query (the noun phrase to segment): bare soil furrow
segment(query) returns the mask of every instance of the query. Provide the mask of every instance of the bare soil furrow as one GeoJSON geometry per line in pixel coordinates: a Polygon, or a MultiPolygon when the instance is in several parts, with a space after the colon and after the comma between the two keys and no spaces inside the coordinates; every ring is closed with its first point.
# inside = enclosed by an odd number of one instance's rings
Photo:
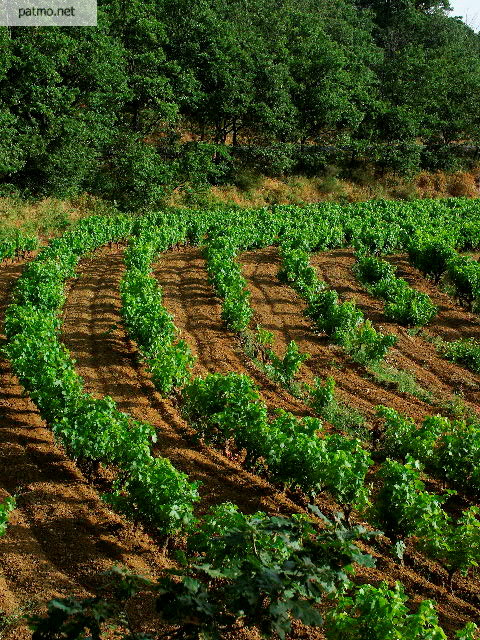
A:
{"type": "MultiPolygon", "coordinates": [[[[116,401],[119,407],[137,419],[152,423],[159,433],[155,453],[169,458],[176,467],[188,474],[190,478],[201,482],[200,491],[202,499],[198,509],[203,512],[209,505],[227,501],[235,502],[247,512],[263,509],[288,512],[299,509],[264,480],[242,469],[241,465],[217,451],[193,443],[191,430],[182,418],[173,401],[162,397],[156,390],[148,374],[139,361],[137,347],[127,336],[120,315],[121,306],[119,285],[124,269],[122,250],[103,248],[91,257],[82,261],[79,278],[72,282],[64,313],[63,333],[65,342],[76,361],[76,368],[85,381],[86,390],[99,397],[109,395],[116,401]]],[[[199,317],[192,297],[192,318],[199,317]]],[[[173,308],[176,323],[182,324],[173,308]]],[[[165,302],[168,308],[168,297],[165,293],[165,302]]],[[[204,331],[201,325],[197,336],[204,331]]],[[[216,316],[212,313],[212,324],[216,316]]],[[[165,284],[160,276],[160,284],[165,284]]],[[[165,255],[178,255],[174,252],[165,255]]]]}
{"type": "Polygon", "coordinates": [[[410,395],[386,389],[376,382],[365,378],[364,368],[352,362],[340,347],[332,344],[327,337],[315,333],[312,323],[303,314],[306,304],[293,289],[280,283],[277,276],[280,266],[280,259],[276,248],[271,247],[263,250],[243,253],[240,258],[244,275],[247,280],[251,296],[251,303],[259,323],[274,334],[276,351],[280,356],[285,350],[289,341],[294,340],[298,343],[301,351],[309,353],[311,357],[303,364],[299,379],[311,384],[315,376],[324,378],[328,375],[334,376],[341,399],[367,416],[371,421],[375,420],[375,405],[384,404],[417,418],[424,417],[432,412],[432,407],[410,395]]]}
{"type": "MultiPolygon", "coordinates": [[[[323,279],[347,299],[355,301],[373,323],[384,332],[396,335],[397,343],[386,360],[395,366],[414,374],[419,384],[428,390],[434,390],[437,396],[447,398],[454,393],[461,394],[472,409],[478,410],[480,401],[480,377],[460,366],[449,362],[436,353],[435,346],[416,335],[410,335],[407,329],[387,320],[383,313],[383,302],[367,293],[364,287],[356,279],[352,270],[355,260],[353,252],[349,249],[319,253],[312,257],[312,264],[317,268],[319,277],[323,279]]],[[[448,297],[431,287],[418,275],[414,280],[414,270],[410,268],[410,283],[420,290],[426,290],[433,295],[432,299],[439,307],[439,315],[425,329],[435,335],[445,335],[444,328],[449,326],[449,335],[462,336],[462,326],[475,327],[472,315],[463,311],[448,297]]],[[[480,334],[480,326],[477,335],[480,334]]]]}

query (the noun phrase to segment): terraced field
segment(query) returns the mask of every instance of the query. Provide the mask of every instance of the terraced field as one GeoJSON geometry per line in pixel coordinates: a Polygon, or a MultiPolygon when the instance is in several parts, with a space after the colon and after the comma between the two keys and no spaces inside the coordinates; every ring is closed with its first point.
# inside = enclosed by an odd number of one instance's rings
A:
{"type": "MultiPolygon", "coordinates": [[[[175,564],[171,545],[183,548],[185,532],[215,505],[234,502],[245,515],[259,511],[284,517],[308,513],[307,504],[313,501],[329,519],[340,510],[350,515],[349,522],[384,531],[382,539],[357,544],[376,559],[375,567],[356,567],[356,584],[403,583],[413,612],[422,600],[433,599],[444,631],[451,638],[463,625],[480,620],[480,580],[475,566],[480,559],[480,521],[474,509],[480,505],[480,374],[470,365],[446,357],[443,343],[480,337],[474,260],[460,256],[480,248],[478,204],[463,200],[404,204],[324,205],[310,208],[278,207],[273,210],[155,214],[141,218],[90,218],[42,251],[0,264],[1,318],[9,338],[2,360],[0,499],[16,494],[17,504],[0,545],[0,609],[14,618],[22,607],[34,610],[54,596],[99,594],[107,579],[101,574],[116,563],[153,578],[175,564]],[[396,268],[396,274],[435,305],[435,315],[424,325],[402,325],[388,317],[386,304],[358,275],[355,266],[360,259],[380,256],[396,268]],[[441,270],[440,249],[449,254],[439,282],[418,261],[420,250],[441,270]],[[399,495],[391,492],[394,464],[421,484],[400,483],[399,495]],[[405,544],[403,558],[392,551],[394,542],[405,544]],[[334,379],[334,391],[320,393],[328,379],[334,379]],[[379,404],[394,410],[394,418],[379,411],[379,404]],[[101,494],[114,494],[118,502],[101,500],[101,494]],[[439,548],[439,539],[449,541],[449,548],[439,548]],[[469,526],[460,518],[470,512],[469,526]],[[424,471],[411,467],[414,458],[424,471]]],[[[167,629],[146,600],[135,604],[135,618],[146,632],[167,629]]],[[[295,622],[292,637],[333,638],[331,632],[295,622]]],[[[10,640],[32,637],[26,626],[4,618],[4,637],[10,640]]],[[[258,638],[257,629],[241,624],[221,637],[258,638]]],[[[414,304],[407,294],[401,305],[414,304]]]]}

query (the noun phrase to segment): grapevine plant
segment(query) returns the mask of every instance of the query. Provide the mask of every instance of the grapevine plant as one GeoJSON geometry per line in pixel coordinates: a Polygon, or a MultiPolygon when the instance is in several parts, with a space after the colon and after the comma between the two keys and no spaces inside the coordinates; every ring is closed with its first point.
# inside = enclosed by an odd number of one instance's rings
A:
{"type": "Polygon", "coordinates": [[[381,446],[385,454],[405,459],[409,455],[422,462],[430,471],[461,489],[468,487],[476,493],[480,493],[480,424],[472,421],[453,420],[440,416],[428,416],[419,427],[412,421],[391,408],[380,406],[377,414],[384,418],[384,423],[381,446]]]}
{"type": "Polygon", "coordinates": [[[239,449],[246,449],[248,463],[257,468],[264,464],[271,479],[302,489],[310,497],[327,490],[349,511],[353,508],[363,509],[368,503],[368,490],[364,482],[366,474],[372,462],[368,454],[356,440],[337,435],[323,435],[320,419],[306,417],[301,420],[286,412],[282,412],[273,419],[269,419],[267,409],[253,383],[247,376],[232,373],[226,375],[212,374],[196,379],[184,388],[182,396],[182,406],[185,415],[203,439],[210,443],[223,444],[232,438],[239,449]]]}
{"type": "MultiPolygon", "coordinates": [[[[320,628],[328,640],[447,640],[446,634],[439,624],[434,601],[420,601],[414,613],[407,606],[408,598],[399,582],[391,589],[387,584],[354,586],[351,581],[355,566],[374,567],[374,558],[360,550],[358,543],[370,541],[379,532],[367,532],[363,526],[347,527],[338,515],[330,521],[313,506],[312,511],[322,523],[322,529],[307,516],[280,517],[257,513],[244,516],[234,505],[226,503],[212,508],[190,533],[186,551],[177,555],[178,568],[166,570],[158,580],[147,579],[117,567],[110,572],[116,592],[113,599],[88,598],[81,600],[67,598],[51,600],[46,614],[29,618],[34,640],[57,638],[82,639],[88,631],[93,640],[106,640],[114,629],[118,640],[162,640],[165,636],[163,631],[145,634],[136,630],[127,612],[130,599],[138,594],[150,593],[155,599],[160,622],[169,627],[169,637],[185,640],[220,640],[240,626],[247,630],[257,629],[264,638],[285,639],[292,629],[292,621],[300,621],[308,628],[320,628]]],[[[455,633],[455,640],[475,640],[477,627],[473,622],[455,633]]]]}
{"type": "Polygon", "coordinates": [[[38,246],[38,240],[36,236],[26,234],[20,230],[16,229],[12,229],[10,230],[4,230],[0,231],[0,260],[13,259],[18,256],[25,257],[27,252],[35,250],[38,246]]]}
{"type": "Polygon", "coordinates": [[[27,268],[18,283],[14,296],[14,303],[7,311],[5,324],[8,340],[6,351],[17,375],[60,441],[73,458],[113,464],[118,471],[113,493],[106,498],[112,503],[125,508],[135,517],[140,517],[150,522],[166,535],[175,534],[193,521],[193,505],[198,499],[197,484],[191,482],[166,459],[153,457],[150,451],[151,444],[155,439],[155,431],[151,425],[138,422],[118,410],[111,398],[95,399],[85,391],[68,352],[59,340],[58,314],[64,302],[64,280],[75,275],[75,268],[81,256],[108,242],[125,238],[133,232],[134,218],[124,215],[107,218],[96,216],[83,220],[70,232],[51,242],[27,268]]]}
{"type": "Polygon", "coordinates": [[[379,297],[385,301],[384,313],[386,318],[407,326],[423,326],[429,323],[438,311],[428,295],[414,289],[403,279],[395,276],[395,268],[388,262],[372,256],[359,256],[355,268],[355,273],[373,295],[379,297]]]}
{"type": "Polygon", "coordinates": [[[152,239],[150,231],[132,239],[125,255],[127,269],[120,285],[122,312],[128,330],[139,346],[146,360],[149,372],[157,389],[166,394],[179,389],[189,380],[194,359],[188,346],[184,340],[177,339],[177,331],[172,317],[162,304],[161,290],[151,272],[151,263],[157,253],[184,240],[184,230],[169,227],[165,230],[158,230],[152,239]]]}
{"type": "Polygon", "coordinates": [[[378,333],[369,320],[365,320],[363,314],[354,302],[346,301],[341,303],[337,292],[332,289],[326,289],[324,284],[319,280],[309,264],[308,254],[292,248],[288,245],[284,245],[281,250],[282,264],[279,274],[280,279],[291,284],[295,289],[308,303],[306,313],[315,323],[318,329],[328,335],[333,341],[342,346],[351,355],[353,359],[363,364],[375,363],[383,359],[390,347],[396,343],[396,337],[378,333]]]}
{"type": "Polygon", "coordinates": [[[16,501],[14,497],[10,496],[3,500],[3,502],[0,502],[0,537],[4,535],[6,531],[9,519],[11,512],[15,509],[16,505],[16,501]]]}
{"type": "Polygon", "coordinates": [[[394,539],[410,536],[416,536],[419,547],[430,556],[437,559],[446,569],[448,576],[448,583],[451,588],[453,578],[456,572],[466,575],[470,569],[480,564],[480,509],[472,507],[464,511],[456,521],[441,507],[454,492],[450,490],[441,496],[425,491],[425,486],[420,477],[421,465],[408,455],[405,465],[389,459],[382,465],[378,476],[383,479],[383,484],[373,509],[380,525],[388,536],[394,539]]]}

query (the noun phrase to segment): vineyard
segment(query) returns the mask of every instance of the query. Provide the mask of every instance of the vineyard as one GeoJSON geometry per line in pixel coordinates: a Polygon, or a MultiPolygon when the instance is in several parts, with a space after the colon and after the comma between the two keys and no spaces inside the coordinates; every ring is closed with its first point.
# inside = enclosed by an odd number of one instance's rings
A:
{"type": "Polygon", "coordinates": [[[457,199],[403,202],[376,201],[347,205],[274,206],[257,210],[177,210],[134,216],[123,214],[85,218],[43,247],[20,232],[0,237],[3,339],[0,500],[0,639],[109,638],[109,625],[116,624],[124,639],[289,637],[334,640],[475,640],[480,619],[480,335],[480,208],[477,200],[457,199]]]}

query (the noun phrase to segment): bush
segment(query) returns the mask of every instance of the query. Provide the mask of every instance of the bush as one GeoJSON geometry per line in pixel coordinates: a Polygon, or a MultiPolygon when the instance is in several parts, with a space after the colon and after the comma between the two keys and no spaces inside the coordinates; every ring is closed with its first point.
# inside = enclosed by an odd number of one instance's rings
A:
{"type": "Polygon", "coordinates": [[[390,280],[395,274],[396,268],[388,262],[380,259],[374,256],[359,256],[353,270],[361,280],[369,284],[375,284],[382,280],[390,280]]]}
{"type": "Polygon", "coordinates": [[[365,476],[371,463],[370,457],[358,441],[336,436],[319,437],[315,435],[321,428],[321,422],[313,418],[300,420],[291,414],[281,413],[276,419],[269,421],[266,407],[260,400],[258,392],[253,383],[247,376],[232,373],[225,376],[212,374],[203,379],[197,378],[183,390],[183,409],[186,416],[192,423],[202,437],[211,442],[224,443],[232,437],[239,448],[246,448],[247,460],[253,465],[262,458],[272,479],[301,488],[308,496],[327,490],[342,504],[350,508],[364,508],[368,501],[368,491],[364,484],[365,476]]]}
{"type": "Polygon", "coordinates": [[[302,365],[311,355],[307,353],[301,353],[297,344],[295,341],[291,341],[288,345],[283,358],[279,358],[272,350],[267,349],[266,353],[270,361],[270,363],[266,366],[271,369],[274,378],[279,379],[281,383],[287,385],[291,384],[299,371],[302,365]]]}

